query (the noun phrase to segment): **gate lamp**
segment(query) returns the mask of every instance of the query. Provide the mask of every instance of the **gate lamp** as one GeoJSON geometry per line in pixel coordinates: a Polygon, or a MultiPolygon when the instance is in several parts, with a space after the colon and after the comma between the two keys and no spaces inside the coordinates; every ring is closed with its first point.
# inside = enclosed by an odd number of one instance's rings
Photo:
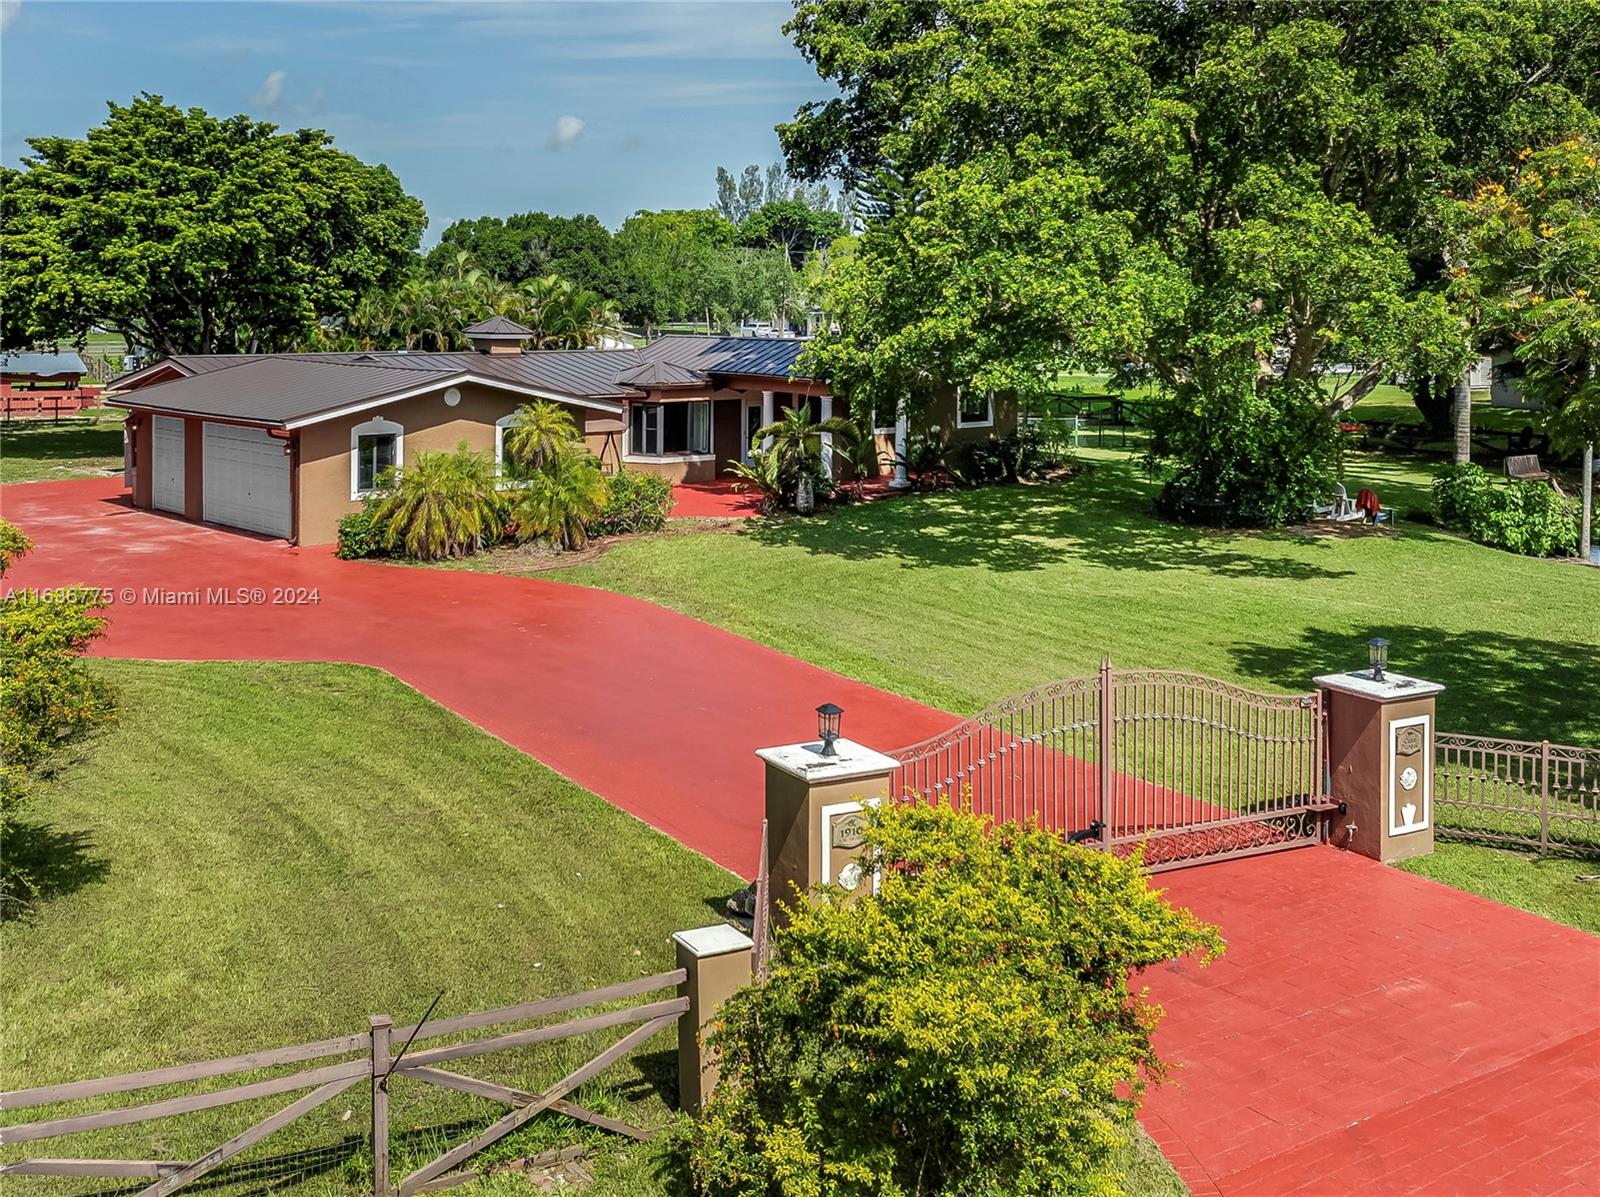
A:
{"type": "Polygon", "coordinates": [[[825,703],[815,708],[818,719],[818,735],[822,745],[819,755],[830,757],[837,755],[835,744],[840,734],[842,708],[832,703],[825,703]]]}
{"type": "Polygon", "coordinates": [[[1372,671],[1372,680],[1380,682],[1384,680],[1384,672],[1388,663],[1389,640],[1375,636],[1367,641],[1369,652],[1369,661],[1372,671]]]}

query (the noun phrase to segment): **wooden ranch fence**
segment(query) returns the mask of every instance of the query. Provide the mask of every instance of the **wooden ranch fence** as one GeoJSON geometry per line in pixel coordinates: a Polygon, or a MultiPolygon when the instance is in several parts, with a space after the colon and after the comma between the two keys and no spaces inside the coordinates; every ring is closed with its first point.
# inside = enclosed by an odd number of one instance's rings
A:
{"type": "Polygon", "coordinates": [[[687,977],[680,969],[580,993],[396,1027],[387,1015],[373,1015],[365,1032],[195,1063],[1,1093],[0,1110],[7,1111],[82,1100],[363,1053],[362,1057],[324,1064],[264,1080],[93,1113],[11,1124],[0,1129],[0,1146],[73,1135],[293,1093],[303,1095],[199,1157],[188,1161],[64,1158],[30,1158],[0,1167],[0,1177],[31,1176],[151,1179],[139,1197],[166,1197],[358,1084],[370,1085],[374,1194],[378,1197],[411,1197],[478,1178],[459,1165],[547,1110],[641,1140],[651,1133],[570,1102],[567,1096],[679,1019],[689,1009],[686,996],[647,1001],[556,1022],[418,1051],[411,1050],[415,1043],[453,1034],[561,1015],[679,987],[687,977]],[[389,1090],[396,1077],[458,1091],[510,1107],[510,1111],[476,1135],[411,1172],[395,1185],[390,1176],[389,1090]],[[439,1067],[460,1059],[622,1027],[632,1027],[622,1037],[540,1093],[521,1091],[439,1067]]]}
{"type": "Polygon", "coordinates": [[[1547,852],[1559,849],[1600,853],[1600,749],[1558,744],[1441,732],[1437,735],[1434,801],[1438,833],[1444,835],[1528,846],[1547,852]]]}

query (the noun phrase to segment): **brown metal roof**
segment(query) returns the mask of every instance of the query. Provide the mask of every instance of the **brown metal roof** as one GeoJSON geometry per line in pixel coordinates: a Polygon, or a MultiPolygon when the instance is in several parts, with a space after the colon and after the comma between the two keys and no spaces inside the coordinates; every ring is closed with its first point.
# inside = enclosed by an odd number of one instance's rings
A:
{"type": "MultiPolygon", "coordinates": [[[[378,367],[353,368],[347,364],[272,355],[255,357],[253,361],[149,386],[109,401],[114,405],[280,426],[310,416],[393,394],[401,394],[428,386],[432,378],[411,371],[378,367]]],[[[451,374],[438,373],[439,386],[451,374]]]]}
{"type": "Polygon", "coordinates": [[[464,329],[464,335],[470,338],[507,339],[524,339],[533,335],[533,330],[502,315],[493,315],[464,329]]]}
{"type": "Polygon", "coordinates": [[[657,359],[646,361],[639,365],[624,370],[616,375],[617,383],[632,387],[642,388],[702,384],[707,381],[707,375],[664,360],[657,359]]]}
{"type": "Polygon", "coordinates": [[[250,355],[177,355],[119,379],[112,386],[131,384],[138,394],[111,401],[120,405],[274,425],[302,422],[356,405],[470,376],[569,401],[606,403],[637,395],[642,388],[694,384],[714,374],[742,374],[786,380],[805,342],[797,340],[676,335],[660,338],[640,350],[552,350],[499,355],[465,352],[354,351],[327,353],[250,355]],[[165,382],[141,384],[141,377],[164,365],[174,366],[186,376],[165,382]]]}

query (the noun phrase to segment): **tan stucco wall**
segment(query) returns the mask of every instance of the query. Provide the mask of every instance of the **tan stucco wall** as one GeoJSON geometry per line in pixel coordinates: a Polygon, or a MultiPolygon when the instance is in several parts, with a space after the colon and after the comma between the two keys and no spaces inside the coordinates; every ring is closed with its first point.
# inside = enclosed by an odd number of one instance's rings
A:
{"type": "MultiPolygon", "coordinates": [[[[444,404],[444,389],[299,429],[299,543],[306,545],[330,544],[336,540],[338,519],[362,506],[351,497],[351,429],[379,417],[403,426],[402,467],[424,452],[454,451],[463,440],[471,450],[493,455],[495,421],[514,412],[524,398],[471,383],[460,385],[461,400],[454,408],[444,404]]],[[[599,453],[605,436],[596,432],[585,437],[591,449],[599,453]]],[[[586,427],[588,408],[571,408],[580,427],[586,427]]]]}

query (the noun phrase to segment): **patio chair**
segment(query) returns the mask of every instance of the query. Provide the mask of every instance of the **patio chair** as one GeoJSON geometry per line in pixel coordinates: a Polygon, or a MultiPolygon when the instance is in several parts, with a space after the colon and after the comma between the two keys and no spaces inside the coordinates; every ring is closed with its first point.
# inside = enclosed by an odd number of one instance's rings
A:
{"type": "Polygon", "coordinates": [[[1334,485],[1331,501],[1327,504],[1314,505],[1312,517],[1337,522],[1349,522],[1361,519],[1361,514],[1342,483],[1334,485]]]}

